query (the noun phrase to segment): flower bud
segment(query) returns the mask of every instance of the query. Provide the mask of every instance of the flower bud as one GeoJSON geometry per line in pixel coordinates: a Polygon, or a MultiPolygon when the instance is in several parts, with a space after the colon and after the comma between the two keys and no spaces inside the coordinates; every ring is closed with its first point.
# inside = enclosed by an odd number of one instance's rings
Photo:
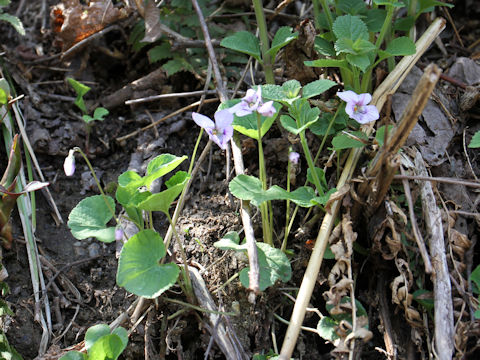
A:
{"type": "Polygon", "coordinates": [[[65,175],[68,176],[73,176],[75,171],[75,159],[74,155],[75,151],[73,149],[69,151],[69,155],[65,158],[64,165],[63,164],[65,175]]]}
{"type": "Polygon", "coordinates": [[[299,153],[293,151],[289,153],[289,161],[294,164],[298,164],[299,158],[300,157],[299,153]]]}
{"type": "Polygon", "coordinates": [[[123,238],[123,229],[119,227],[118,226],[115,230],[115,240],[117,241],[121,241],[123,238]]]}

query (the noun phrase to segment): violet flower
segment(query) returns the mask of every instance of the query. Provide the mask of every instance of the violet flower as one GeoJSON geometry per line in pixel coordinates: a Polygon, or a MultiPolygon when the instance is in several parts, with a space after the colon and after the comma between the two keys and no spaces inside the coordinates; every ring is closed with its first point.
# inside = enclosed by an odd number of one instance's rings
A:
{"type": "Polygon", "coordinates": [[[123,235],[124,233],[122,228],[121,227],[117,227],[115,230],[115,240],[117,241],[121,241],[123,239],[123,235]]]}
{"type": "Polygon", "coordinates": [[[239,103],[230,108],[229,111],[235,114],[240,117],[248,115],[255,111],[264,116],[269,117],[273,116],[277,112],[273,106],[273,101],[269,101],[265,103],[263,103],[261,95],[261,88],[259,85],[257,90],[249,89],[246,94],[239,103]]]}
{"type": "Polygon", "coordinates": [[[226,150],[227,142],[233,137],[233,129],[232,125],[233,121],[233,115],[228,109],[224,109],[216,112],[214,116],[215,122],[206,116],[195,112],[192,113],[192,117],[196,124],[203,128],[208,134],[210,139],[218,145],[222,150],[226,150]]]}
{"type": "Polygon", "coordinates": [[[289,153],[289,161],[294,164],[298,164],[299,159],[300,155],[300,154],[294,151],[293,151],[289,153]]]}
{"type": "Polygon", "coordinates": [[[71,149],[69,152],[68,156],[65,159],[63,167],[64,167],[64,171],[66,176],[73,176],[75,171],[75,158],[74,156],[75,150],[71,149]]]}
{"type": "Polygon", "coordinates": [[[337,94],[338,97],[347,103],[345,110],[349,117],[361,124],[365,124],[373,121],[379,119],[379,113],[375,105],[366,105],[371,101],[372,97],[369,93],[364,93],[359,95],[352,91],[348,90],[349,91],[339,92],[337,94]]]}

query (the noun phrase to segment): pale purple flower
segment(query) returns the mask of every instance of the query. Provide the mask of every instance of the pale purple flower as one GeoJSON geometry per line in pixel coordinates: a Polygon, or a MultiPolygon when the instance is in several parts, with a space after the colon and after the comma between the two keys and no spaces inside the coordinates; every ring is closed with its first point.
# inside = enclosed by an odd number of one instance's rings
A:
{"type": "Polygon", "coordinates": [[[64,171],[66,176],[73,176],[75,171],[75,159],[74,155],[75,151],[73,149],[71,150],[70,150],[68,155],[65,159],[63,167],[64,167],[64,171]]]}
{"type": "Polygon", "coordinates": [[[233,119],[233,114],[227,109],[216,112],[214,116],[215,122],[206,116],[195,112],[192,113],[192,117],[196,124],[205,129],[211,140],[217,144],[221,149],[226,150],[227,142],[233,137],[233,129],[232,125],[233,119]]]}
{"type": "Polygon", "coordinates": [[[348,90],[349,91],[339,92],[337,94],[338,97],[347,103],[345,110],[349,117],[353,119],[361,124],[365,124],[373,121],[379,119],[379,113],[375,105],[366,105],[371,101],[372,97],[369,93],[364,93],[359,95],[352,91],[348,90]]]}
{"type": "Polygon", "coordinates": [[[239,103],[230,108],[229,111],[235,114],[240,117],[248,115],[255,111],[262,115],[266,117],[271,117],[276,111],[273,105],[273,100],[266,103],[263,103],[261,95],[261,88],[262,87],[258,86],[257,90],[249,89],[246,94],[239,103]]]}
{"type": "Polygon", "coordinates": [[[289,161],[294,164],[298,164],[299,159],[300,155],[300,154],[294,151],[293,151],[289,153],[289,161]]]}
{"type": "Polygon", "coordinates": [[[121,241],[123,239],[123,235],[124,233],[122,228],[121,227],[117,227],[115,230],[115,240],[117,241],[121,241]]]}

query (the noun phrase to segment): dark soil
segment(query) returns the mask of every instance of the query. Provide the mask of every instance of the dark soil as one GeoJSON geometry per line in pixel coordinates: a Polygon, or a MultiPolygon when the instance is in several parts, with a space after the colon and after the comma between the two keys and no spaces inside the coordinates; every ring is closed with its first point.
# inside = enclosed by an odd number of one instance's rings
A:
{"type": "MultiPolygon", "coordinates": [[[[41,12],[41,2],[26,2],[19,15],[28,31],[26,37],[20,38],[8,25],[0,24],[5,53],[3,63],[4,71],[13,79],[18,94],[26,94],[19,104],[27,122],[26,129],[63,222],[58,222],[44,193],[37,191],[36,236],[40,253],[56,270],[43,265],[46,283],[59,271],[47,293],[51,308],[53,331],[47,355],[38,359],[57,359],[64,349],[79,344],[90,326],[100,323],[110,323],[125,312],[137,298],[116,285],[117,249],[115,244],[104,244],[94,240],[75,240],[66,225],[69,212],[81,199],[99,193],[85,163],[79,156],[75,176],[67,178],[63,172],[63,160],[74,145],[86,149],[87,138],[85,127],[73,102],[75,94],[63,79],[72,76],[92,87],[86,98],[91,109],[108,95],[158,68],[148,63],[145,52],[133,56],[119,31],[112,31],[75,55],[68,62],[44,61],[34,51],[40,45],[46,56],[62,51],[54,46],[54,36],[51,31],[40,33],[41,19],[35,16],[41,12]],[[105,46],[118,49],[128,57],[114,60],[99,49],[105,46]]],[[[190,264],[198,268],[215,300],[224,310],[238,313],[230,318],[230,323],[247,354],[266,353],[276,345],[281,346],[287,326],[273,315],[289,320],[294,303],[284,294],[295,296],[310,256],[309,241],[316,237],[318,222],[309,229],[299,227],[306,211],[300,211],[289,245],[293,251],[292,262],[293,276],[289,283],[276,285],[259,296],[254,305],[248,302],[248,294],[237,279],[224,286],[226,282],[247,264],[246,258],[214,248],[213,244],[229,231],[242,229],[237,205],[230,205],[225,178],[225,155],[218,147],[214,147],[191,190],[186,206],[177,224],[190,264]]],[[[143,172],[149,160],[159,154],[191,155],[199,131],[187,111],[122,142],[117,139],[151,123],[147,110],[155,120],[199,99],[179,98],[140,105],[115,107],[103,122],[96,122],[89,135],[88,155],[106,191],[120,174],[136,163],[143,172]]],[[[151,358],[182,359],[203,359],[212,339],[202,320],[202,314],[189,311],[171,320],[166,319],[183,307],[159,298],[140,324],[123,323],[124,328],[133,329],[123,359],[151,358]]],[[[357,274],[357,298],[366,307],[373,338],[362,346],[361,359],[382,359],[386,356],[376,348],[385,349],[383,324],[380,318],[380,297],[387,298],[387,310],[391,317],[401,359],[414,359],[426,353],[426,338],[416,344],[412,339],[414,331],[404,318],[404,311],[391,301],[390,283],[399,273],[392,262],[373,252],[355,254],[354,270],[357,274]]],[[[11,345],[26,359],[37,358],[43,329],[35,319],[34,299],[24,238],[18,214],[13,213],[12,222],[15,239],[10,250],[3,250],[3,263],[10,274],[6,281],[12,291],[6,298],[14,314],[4,322],[4,329],[11,345]]],[[[437,87],[454,103],[452,112],[458,121],[444,155],[450,157],[448,161],[432,167],[432,175],[472,179],[473,175],[466,163],[462,143],[463,129],[468,140],[478,129],[478,105],[463,114],[459,109],[460,90],[449,83],[443,82],[437,87]]],[[[267,171],[274,184],[285,187],[287,149],[290,144],[282,130],[274,126],[265,140],[267,171]]],[[[298,341],[294,359],[329,359],[334,346],[313,333],[304,330],[298,341]]],[[[466,188],[438,185],[445,201],[461,205],[461,210],[478,215],[478,194],[466,188]]],[[[203,86],[191,73],[181,72],[167,79],[159,88],[146,91],[138,97],[160,93],[198,90],[203,86]]],[[[460,5],[452,13],[465,43],[469,45],[480,38],[478,13],[467,11],[460,5]]],[[[441,55],[435,47],[422,60],[434,59],[447,70],[459,56],[474,56],[474,51],[459,50],[450,26],[441,37],[451,46],[448,55],[441,55]]],[[[472,241],[469,258],[470,266],[478,265],[478,250],[473,249],[478,232],[478,218],[458,216],[456,227],[472,241]]],[[[325,260],[310,304],[326,314],[324,292],[329,290],[326,279],[336,261],[325,260]]],[[[457,358],[476,358],[473,352],[479,344],[474,335],[478,329],[478,320],[465,329],[466,353],[457,358]]],[[[256,145],[243,138],[246,173],[257,174],[256,145]]],[[[366,250],[372,246],[368,227],[358,224],[358,242],[366,250]]],[[[278,202],[273,204],[279,237],[283,227],[285,204],[278,202]]],[[[178,285],[165,294],[168,298],[186,301],[178,285]]],[[[474,174],[480,174],[478,152],[469,149],[474,174]]],[[[164,216],[156,216],[156,228],[163,236],[168,225],[164,216]]],[[[319,318],[315,313],[308,313],[304,325],[316,329],[319,318]]],[[[298,170],[297,183],[304,183],[307,166],[304,162],[298,170]]],[[[209,352],[211,359],[225,358],[215,344],[209,352]]],[[[216,104],[203,106],[202,112],[210,116],[217,109],[216,104]]],[[[336,181],[335,164],[326,177],[333,187],[336,181]]],[[[260,218],[258,213],[254,218],[256,235],[261,236],[260,218]]],[[[14,1],[8,12],[15,14],[19,1],[14,1]]],[[[121,23],[127,33],[131,30],[132,22],[121,23]]],[[[422,315],[427,322],[432,319],[426,310],[422,315]]],[[[430,331],[418,331],[414,334],[423,337],[430,331]]],[[[311,137],[312,149],[320,141],[311,137]]],[[[48,6],[55,6],[56,0],[48,0],[48,6]]],[[[390,198],[400,195],[392,191],[390,198]]]]}

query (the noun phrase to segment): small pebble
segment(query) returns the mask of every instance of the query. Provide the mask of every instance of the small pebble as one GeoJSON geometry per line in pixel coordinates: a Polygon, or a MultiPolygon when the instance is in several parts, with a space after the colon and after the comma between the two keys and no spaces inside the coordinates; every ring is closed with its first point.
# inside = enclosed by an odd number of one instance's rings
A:
{"type": "Polygon", "coordinates": [[[100,253],[100,246],[98,243],[94,242],[88,246],[88,253],[90,257],[94,257],[99,255],[100,253]]]}
{"type": "Polygon", "coordinates": [[[75,255],[78,257],[82,257],[86,255],[86,251],[84,247],[82,246],[84,245],[82,242],[78,241],[73,244],[74,250],[75,255]]]}

